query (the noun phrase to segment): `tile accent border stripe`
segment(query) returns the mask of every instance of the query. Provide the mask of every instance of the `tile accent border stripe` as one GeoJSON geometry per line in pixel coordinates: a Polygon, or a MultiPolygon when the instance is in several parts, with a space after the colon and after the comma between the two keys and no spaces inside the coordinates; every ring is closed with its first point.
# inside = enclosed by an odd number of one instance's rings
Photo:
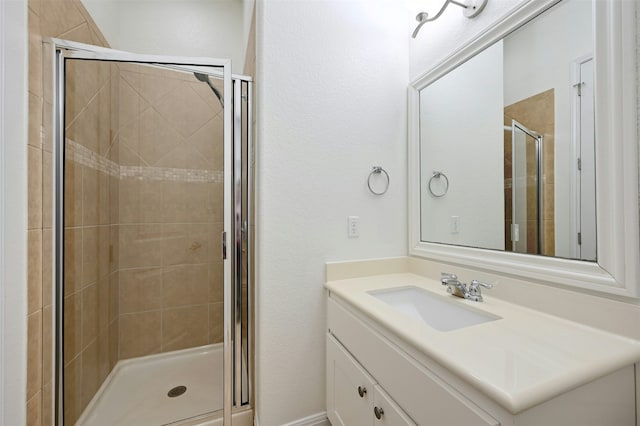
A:
{"type": "Polygon", "coordinates": [[[224,172],[211,170],[191,169],[169,168],[145,166],[122,166],[69,139],[66,139],[66,148],[65,153],[68,159],[119,179],[126,179],[185,182],[202,183],[222,183],[224,179],[224,172]]]}

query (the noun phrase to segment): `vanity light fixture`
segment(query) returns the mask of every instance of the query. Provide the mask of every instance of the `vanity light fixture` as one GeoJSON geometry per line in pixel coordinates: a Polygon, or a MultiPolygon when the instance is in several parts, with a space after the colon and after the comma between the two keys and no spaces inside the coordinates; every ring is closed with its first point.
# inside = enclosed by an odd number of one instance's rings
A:
{"type": "Polygon", "coordinates": [[[463,8],[463,15],[467,18],[471,19],[479,15],[484,8],[488,0],[467,0],[463,3],[455,0],[445,0],[444,4],[436,15],[432,18],[429,18],[428,12],[421,12],[416,15],[416,19],[419,23],[412,35],[412,38],[416,38],[419,31],[424,24],[438,19],[443,13],[450,3],[454,4],[463,8]]]}

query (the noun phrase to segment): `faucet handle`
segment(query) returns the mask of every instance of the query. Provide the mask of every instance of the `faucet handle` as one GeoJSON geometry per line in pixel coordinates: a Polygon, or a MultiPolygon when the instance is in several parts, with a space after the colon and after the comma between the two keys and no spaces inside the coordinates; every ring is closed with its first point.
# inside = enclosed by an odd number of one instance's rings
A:
{"type": "Polygon", "coordinates": [[[443,272],[441,272],[441,282],[443,285],[447,285],[449,281],[458,281],[458,279],[457,275],[449,273],[443,272]]]}
{"type": "Polygon", "coordinates": [[[493,284],[481,282],[477,280],[472,280],[470,284],[470,289],[476,289],[479,287],[483,287],[489,289],[493,288],[493,284]]]}
{"type": "Polygon", "coordinates": [[[489,289],[493,288],[493,284],[486,283],[476,280],[472,280],[469,286],[467,294],[465,298],[478,302],[482,302],[483,300],[481,292],[480,287],[483,287],[489,289]]]}

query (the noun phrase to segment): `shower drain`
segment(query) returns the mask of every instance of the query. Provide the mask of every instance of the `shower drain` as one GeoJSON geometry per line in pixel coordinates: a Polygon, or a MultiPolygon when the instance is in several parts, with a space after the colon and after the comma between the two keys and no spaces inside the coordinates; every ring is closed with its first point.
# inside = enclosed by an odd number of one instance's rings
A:
{"type": "Polygon", "coordinates": [[[167,393],[168,397],[172,398],[177,397],[182,395],[186,392],[187,388],[186,386],[177,386],[173,388],[167,393]]]}

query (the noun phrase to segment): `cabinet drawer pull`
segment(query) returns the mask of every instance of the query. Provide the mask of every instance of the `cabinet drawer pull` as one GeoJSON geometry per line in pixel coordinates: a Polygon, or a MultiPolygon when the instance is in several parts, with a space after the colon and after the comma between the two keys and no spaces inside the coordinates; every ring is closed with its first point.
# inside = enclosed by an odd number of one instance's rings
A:
{"type": "Polygon", "coordinates": [[[375,408],[374,406],[374,411],[375,417],[379,420],[381,419],[384,414],[384,410],[381,408],[376,406],[375,408]]]}
{"type": "Polygon", "coordinates": [[[360,386],[358,386],[358,394],[362,399],[367,392],[367,391],[366,387],[360,386]]]}

